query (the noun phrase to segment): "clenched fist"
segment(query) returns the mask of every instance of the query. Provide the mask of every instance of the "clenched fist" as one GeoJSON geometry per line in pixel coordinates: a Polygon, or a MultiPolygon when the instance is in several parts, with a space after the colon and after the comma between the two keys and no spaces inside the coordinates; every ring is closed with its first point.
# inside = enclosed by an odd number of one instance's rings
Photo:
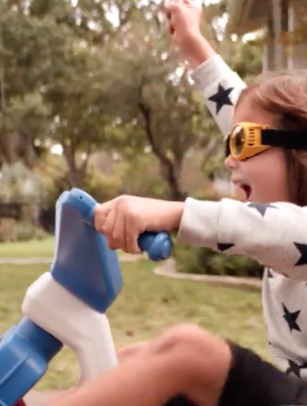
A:
{"type": "Polygon", "coordinates": [[[184,202],[175,202],[132,196],[127,196],[123,195],[105,203],[96,206],[95,211],[94,222],[96,230],[106,236],[110,249],[120,249],[128,253],[140,253],[140,249],[137,242],[139,235],[146,231],[157,232],[163,231],[170,232],[178,230],[183,212],[184,202]]]}
{"type": "Polygon", "coordinates": [[[165,7],[168,23],[169,32],[170,32],[173,38],[174,42],[178,47],[182,56],[190,65],[192,69],[196,68],[203,62],[208,59],[211,55],[215,53],[207,41],[203,36],[200,29],[202,13],[202,7],[194,0],[172,0],[165,7]]]}

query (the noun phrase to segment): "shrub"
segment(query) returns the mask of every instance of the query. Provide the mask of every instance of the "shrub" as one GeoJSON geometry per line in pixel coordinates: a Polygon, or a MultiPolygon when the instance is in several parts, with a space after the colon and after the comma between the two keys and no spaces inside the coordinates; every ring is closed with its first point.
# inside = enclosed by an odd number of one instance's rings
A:
{"type": "Polygon", "coordinates": [[[241,277],[258,277],[261,275],[263,268],[260,264],[255,261],[243,256],[233,256],[222,254],[206,248],[192,247],[181,247],[175,246],[174,251],[174,257],[177,264],[177,268],[179,272],[199,274],[236,276],[241,277]]]}
{"type": "Polygon", "coordinates": [[[14,227],[14,233],[15,241],[22,241],[37,240],[41,240],[49,236],[47,235],[50,235],[40,228],[34,226],[31,222],[27,221],[21,221],[16,223],[14,227]]]}
{"type": "MultiPolygon", "coordinates": [[[[104,202],[118,196],[121,186],[121,180],[114,176],[107,176],[99,172],[92,167],[90,167],[83,180],[82,190],[84,190],[92,196],[99,202],[104,202]]],[[[45,187],[45,192],[44,201],[41,207],[40,214],[40,223],[43,228],[50,233],[54,233],[55,217],[55,208],[56,202],[62,192],[71,188],[71,187],[67,181],[67,174],[59,174],[56,182],[46,182],[45,187]]]]}
{"type": "Polygon", "coordinates": [[[110,200],[114,198],[120,194],[122,184],[121,180],[116,177],[111,175],[107,176],[94,170],[90,171],[92,172],[88,172],[84,180],[83,189],[92,196],[100,203],[110,200]]]}
{"type": "Polygon", "coordinates": [[[122,172],[118,174],[122,182],[121,194],[130,194],[139,196],[143,196],[155,198],[169,198],[169,189],[167,184],[163,178],[161,177],[159,164],[155,158],[156,157],[145,155],[141,155],[133,158],[130,162],[126,162],[122,167],[122,172]]]}
{"type": "MultiPolygon", "coordinates": [[[[219,275],[245,277],[261,277],[263,270],[263,266],[256,261],[244,256],[227,255],[222,253],[217,252],[207,248],[194,247],[188,246],[178,246],[174,245],[174,257],[177,264],[177,268],[179,272],[188,273],[214,275],[219,275]]],[[[215,190],[205,190],[197,193],[194,197],[199,200],[205,200],[216,201],[221,199],[221,197],[215,190]]],[[[225,197],[234,198],[234,196],[223,196],[225,197]]]]}

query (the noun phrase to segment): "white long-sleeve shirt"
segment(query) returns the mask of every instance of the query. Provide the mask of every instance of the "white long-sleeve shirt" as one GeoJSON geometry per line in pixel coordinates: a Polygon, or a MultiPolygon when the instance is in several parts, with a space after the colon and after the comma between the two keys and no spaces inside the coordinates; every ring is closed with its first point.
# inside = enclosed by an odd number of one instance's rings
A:
{"type": "MultiPolygon", "coordinates": [[[[200,201],[187,198],[178,236],[179,243],[203,246],[231,255],[245,255],[258,261],[266,267],[263,279],[262,295],[265,323],[267,328],[270,349],[277,366],[288,373],[307,380],[307,207],[299,207],[290,203],[252,204],[229,199],[224,199],[218,202],[200,201]]],[[[245,85],[236,73],[232,72],[222,59],[216,55],[199,67],[193,74],[194,81],[205,99],[207,106],[217,122],[225,137],[232,128],[233,113],[237,98],[245,85]]]]}

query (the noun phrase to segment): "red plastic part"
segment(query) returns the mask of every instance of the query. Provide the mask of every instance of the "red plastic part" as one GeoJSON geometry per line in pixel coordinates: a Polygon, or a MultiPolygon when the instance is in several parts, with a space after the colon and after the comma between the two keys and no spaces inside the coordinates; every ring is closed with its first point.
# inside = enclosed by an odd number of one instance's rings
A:
{"type": "Polygon", "coordinates": [[[21,400],[19,400],[17,404],[14,406],[26,406],[25,402],[24,402],[22,398],[21,400]]]}

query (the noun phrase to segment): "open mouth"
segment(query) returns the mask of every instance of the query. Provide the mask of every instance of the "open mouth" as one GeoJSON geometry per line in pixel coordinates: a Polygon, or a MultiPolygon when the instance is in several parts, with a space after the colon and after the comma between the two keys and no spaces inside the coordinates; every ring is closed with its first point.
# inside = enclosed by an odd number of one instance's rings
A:
{"type": "Polygon", "coordinates": [[[246,196],[246,200],[249,200],[251,193],[251,188],[250,186],[246,184],[243,184],[239,186],[241,187],[241,188],[244,192],[246,196]]]}
{"type": "Polygon", "coordinates": [[[233,181],[233,184],[242,190],[245,196],[245,200],[250,200],[250,198],[252,190],[250,185],[246,184],[241,182],[233,181]]]}

